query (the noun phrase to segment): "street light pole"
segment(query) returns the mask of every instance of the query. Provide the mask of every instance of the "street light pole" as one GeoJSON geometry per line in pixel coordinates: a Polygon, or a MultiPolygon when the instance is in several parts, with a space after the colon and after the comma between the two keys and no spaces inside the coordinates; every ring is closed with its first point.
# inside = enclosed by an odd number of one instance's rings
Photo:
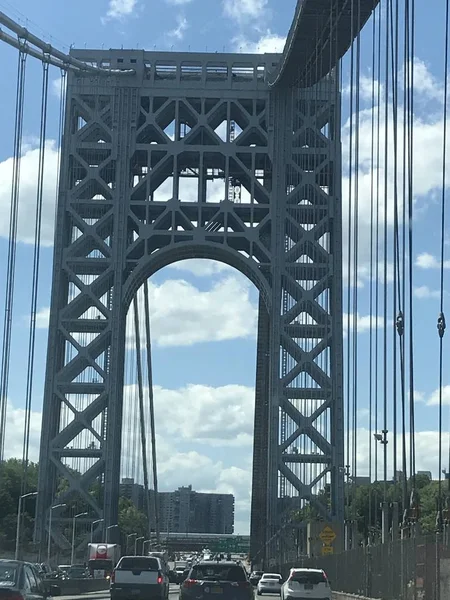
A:
{"type": "Polygon", "coordinates": [[[72,530],[72,536],[71,557],[71,565],[75,564],[74,563],[75,549],[75,529],[76,519],[83,516],[87,516],[89,514],[86,512],[82,512],[84,513],[79,513],[75,515],[74,515],[73,519],[72,530]]]}
{"type": "Polygon", "coordinates": [[[145,555],[145,548],[146,544],[152,543],[150,542],[153,540],[148,539],[150,540],[144,540],[143,545],[143,555],[145,555]]]}
{"type": "Polygon", "coordinates": [[[15,560],[19,560],[20,538],[21,530],[20,532],[22,513],[22,500],[29,497],[36,496],[39,492],[32,492],[20,496],[18,502],[17,518],[16,535],[15,556],[15,560]]]}
{"type": "Polygon", "coordinates": [[[137,545],[138,541],[143,540],[144,540],[144,536],[140,536],[142,537],[137,537],[135,540],[134,554],[136,557],[137,553],[137,545]]]}
{"type": "Polygon", "coordinates": [[[47,559],[47,564],[50,565],[51,547],[51,541],[52,519],[52,513],[54,509],[67,506],[66,503],[61,503],[50,507],[49,519],[48,538],[47,559]]]}
{"type": "Polygon", "coordinates": [[[106,528],[106,543],[108,543],[108,536],[109,538],[108,534],[109,530],[114,528],[119,527],[118,524],[113,524],[115,525],[111,525],[106,528]]]}
{"type": "Polygon", "coordinates": [[[129,539],[132,537],[137,536],[137,533],[131,533],[126,536],[126,552],[128,555],[129,539]]]}
{"type": "Polygon", "coordinates": [[[104,522],[104,519],[100,519],[93,521],[91,524],[91,535],[90,540],[92,544],[93,541],[93,537],[94,525],[104,522]]]}

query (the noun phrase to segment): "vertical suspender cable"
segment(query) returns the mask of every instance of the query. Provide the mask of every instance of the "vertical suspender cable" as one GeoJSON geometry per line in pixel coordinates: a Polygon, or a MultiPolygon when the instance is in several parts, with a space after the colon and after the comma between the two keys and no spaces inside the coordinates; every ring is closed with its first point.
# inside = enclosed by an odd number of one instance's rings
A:
{"type": "Polygon", "coordinates": [[[384,152],[384,204],[383,245],[384,249],[383,274],[383,384],[383,488],[383,499],[385,503],[387,499],[387,409],[388,404],[387,391],[388,372],[387,351],[388,350],[387,337],[388,297],[387,287],[388,283],[388,227],[387,223],[388,215],[388,195],[389,191],[388,187],[389,131],[389,41],[390,37],[389,32],[389,21],[391,2],[393,0],[386,0],[386,24],[385,47],[385,96],[384,117],[385,137],[384,141],[385,145],[384,152]]]}
{"type": "Polygon", "coordinates": [[[157,544],[160,540],[159,501],[157,462],[156,434],[155,427],[154,401],[153,388],[152,362],[151,349],[150,319],[149,306],[149,301],[148,280],[146,279],[144,283],[144,297],[145,319],[146,341],[147,367],[149,399],[151,437],[152,459],[153,475],[154,497],[155,528],[157,544]]]}
{"type": "MultiPolygon", "coordinates": [[[[403,156],[402,173],[403,171],[402,186],[402,277],[401,302],[405,313],[406,307],[406,256],[407,252],[406,245],[407,236],[406,229],[407,181],[407,157],[408,151],[407,142],[408,120],[408,76],[409,68],[408,64],[409,56],[409,37],[407,13],[407,7],[405,4],[404,29],[404,50],[403,87],[404,91],[403,98],[403,146],[402,150],[403,156]]],[[[407,466],[407,444],[406,440],[407,436],[406,413],[406,342],[404,332],[404,313],[398,316],[397,323],[397,328],[400,338],[401,383],[402,387],[402,455],[403,489],[402,493],[403,499],[403,523],[406,527],[409,507],[407,477],[408,473],[407,466]]]]}
{"type": "MultiPolygon", "coordinates": [[[[374,244],[374,154],[375,124],[375,78],[376,36],[376,24],[377,20],[374,13],[372,20],[372,67],[371,100],[372,109],[371,120],[371,181],[370,204],[370,254],[369,277],[369,422],[368,426],[369,432],[368,442],[369,444],[369,489],[368,530],[372,525],[372,488],[371,484],[372,480],[372,426],[373,394],[373,328],[374,324],[373,315],[373,266],[374,244]]],[[[377,319],[375,316],[375,327],[377,324],[377,319]]]]}
{"type": "Polygon", "coordinates": [[[11,195],[8,251],[7,262],[7,270],[5,296],[5,308],[3,332],[2,353],[0,376],[0,463],[4,458],[6,417],[9,376],[9,369],[11,346],[12,325],[14,298],[15,270],[18,216],[19,202],[20,174],[20,166],[22,147],[23,118],[26,66],[26,54],[22,48],[19,51],[17,79],[14,138],[12,186],[11,195]]]}
{"type": "Polygon", "coordinates": [[[437,326],[439,338],[439,432],[438,471],[439,481],[438,505],[439,531],[442,521],[442,454],[443,416],[443,341],[446,325],[444,311],[444,260],[445,238],[445,205],[446,183],[447,133],[447,113],[448,91],[448,62],[449,40],[449,17],[450,1],[446,0],[445,19],[445,40],[444,73],[443,139],[442,160],[442,184],[441,207],[441,237],[440,260],[440,312],[438,317],[437,326]]]}
{"type": "MultiPolygon", "coordinates": [[[[376,214],[375,237],[375,312],[377,320],[375,331],[375,367],[374,371],[375,391],[374,414],[375,412],[374,425],[374,429],[377,434],[378,430],[378,416],[379,406],[378,402],[379,346],[378,318],[379,306],[379,244],[380,222],[380,144],[381,138],[380,134],[381,122],[381,53],[382,29],[381,25],[382,21],[382,11],[380,3],[379,8],[378,43],[377,62],[377,79],[378,83],[377,94],[377,121],[376,162],[377,166],[376,187],[377,191],[376,196],[376,214]]],[[[374,454],[374,463],[375,481],[378,481],[378,445],[375,441],[374,454]]],[[[375,507],[378,503],[375,499],[375,507]]],[[[375,516],[375,524],[378,519],[375,516]]]]}
{"type": "Polygon", "coordinates": [[[138,298],[136,293],[133,300],[135,337],[137,365],[138,386],[139,402],[139,415],[142,455],[143,463],[144,485],[145,503],[148,522],[148,534],[150,534],[150,524],[151,520],[149,494],[149,487],[147,461],[147,450],[145,426],[145,417],[143,391],[142,359],[141,352],[139,318],[138,298]]]}
{"type": "Polygon", "coordinates": [[[409,291],[409,347],[409,391],[410,413],[410,447],[411,465],[412,493],[415,498],[416,486],[415,437],[415,418],[414,395],[414,343],[413,326],[414,322],[413,307],[413,200],[414,146],[414,63],[415,41],[415,0],[410,0],[411,4],[411,45],[410,64],[409,113],[409,135],[408,139],[409,145],[408,193],[408,219],[409,231],[408,235],[409,243],[409,291]]]}
{"type": "Polygon", "coordinates": [[[351,259],[352,249],[353,199],[352,194],[353,190],[352,186],[353,146],[353,99],[354,77],[354,44],[353,40],[354,26],[354,4],[355,0],[351,0],[351,35],[352,43],[350,53],[350,96],[349,119],[349,165],[348,169],[349,177],[348,189],[347,252],[348,253],[347,260],[347,366],[346,371],[347,375],[346,404],[346,420],[347,430],[346,434],[347,438],[346,443],[347,447],[346,458],[347,462],[346,466],[347,484],[347,518],[350,519],[350,474],[351,460],[350,441],[351,405],[350,401],[351,395],[351,351],[352,329],[356,325],[351,320],[352,316],[351,309],[351,289],[352,277],[351,270],[352,264],[351,259]]]}
{"type": "Polygon", "coordinates": [[[360,73],[361,51],[361,37],[360,33],[361,23],[361,5],[358,1],[357,8],[357,23],[358,33],[356,38],[355,93],[355,131],[354,176],[354,213],[353,234],[354,238],[353,243],[354,258],[353,265],[353,431],[352,435],[353,439],[353,454],[352,458],[354,482],[356,486],[357,468],[357,423],[358,401],[358,281],[359,255],[358,251],[359,241],[359,160],[360,108],[360,73]]]}
{"type": "MultiPolygon", "coordinates": [[[[393,269],[393,318],[395,322],[397,314],[397,302],[401,296],[397,292],[400,284],[398,268],[399,258],[398,215],[398,102],[398,41],[399,11],[398,2],[396,2],[395,19],[395,24],[391,2],[390,11],[391,45],[392,87],[393,117],[393,146],[394,194],[394,241],[393,248],[394,252],[393,269]]],[[[393,436],[393,477],[395,483],[397,480],[397,368],[397,334],[395,326],[392,330],[393,338],[393,436]]]]}
{"type": "Polygon", "coordinates": [[[27,473],[29,454],[30,428],[32,401],[32,395],[34,379],[35,342],[36,332],[36,319],[38,296],[42,218],[45,154],[48,94],[49,64],[44,60],[42,64],[43,68],[40,125],[40,134],[38,168],[37,187],[33,264],[30,318],[26,390],[25,407],[25,417],[23,447],[23,459],[22,494],[26,493],[27,483],[27,473]]]}

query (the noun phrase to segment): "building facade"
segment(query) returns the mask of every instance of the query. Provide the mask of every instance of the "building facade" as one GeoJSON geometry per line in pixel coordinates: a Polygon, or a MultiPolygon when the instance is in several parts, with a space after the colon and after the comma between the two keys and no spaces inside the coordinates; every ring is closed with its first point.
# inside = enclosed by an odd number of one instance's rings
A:
{"type": "MultiPolygon", "coordinates": [[[[180,487],[172,492],[160,492],[158,496],[160,523],[160,532],[188,533],[234,534],[234,508],[235,500],[233,494],[224,494],[202,493],[194,491],[191,485],[180,487]]],[[[120,487],[120,495],[131,500],[139,510],[145,510],[145,494],[143,486],[134,482],[131,478],[122,479],[120,487]]],[[[153,506],[153,490],[150,490],[151,500],[150,506],[153,506]]]]}

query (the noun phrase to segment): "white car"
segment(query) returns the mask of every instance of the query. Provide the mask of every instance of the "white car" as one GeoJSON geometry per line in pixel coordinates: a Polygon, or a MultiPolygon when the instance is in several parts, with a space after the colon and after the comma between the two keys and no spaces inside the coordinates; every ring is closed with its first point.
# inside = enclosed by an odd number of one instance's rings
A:
{"type": "Polygon", "coordinates": [[[281,594],[281,588],[283,579],[281,575],[276,573],[264,573],[259,581],[257,585],[257,595],[261,595],[265,593],[274,594],[281,594]]]}
{"type": "Polygon", "coordinates": [[[319,569],[296,568],[292,568],[288,578],[281,588],[281,600],[293,600],[297,599],[306,600],[332,600],[332,593],[330,583],[324,571],[319,569]]]}

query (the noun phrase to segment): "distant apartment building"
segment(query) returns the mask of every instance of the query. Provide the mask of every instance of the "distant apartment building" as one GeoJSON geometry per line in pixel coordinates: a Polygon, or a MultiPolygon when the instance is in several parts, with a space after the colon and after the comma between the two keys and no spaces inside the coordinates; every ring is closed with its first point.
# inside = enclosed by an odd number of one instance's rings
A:
{"type": "MultiPolygon", "coordinates": [[[[160,524],[160,531],[178,533],[203,533],[232,534],[234,530],[234,508],[235,500],[233,494],[220,494],[200,493],[193,490],[191,486],[177,488],[174,492],[159,492],[158,497],[160,524]]],[[[128,478],[121,481],[120,488],[120,495],[131,500],[139,510],[145,509],[145,496],[143,486],[128,478]]],[[[153,516],[154,496],[154,491],[150,490],[151,512],[153,516]]],[[[155,522],[150,525],[155,528],[155,522]]]]}

